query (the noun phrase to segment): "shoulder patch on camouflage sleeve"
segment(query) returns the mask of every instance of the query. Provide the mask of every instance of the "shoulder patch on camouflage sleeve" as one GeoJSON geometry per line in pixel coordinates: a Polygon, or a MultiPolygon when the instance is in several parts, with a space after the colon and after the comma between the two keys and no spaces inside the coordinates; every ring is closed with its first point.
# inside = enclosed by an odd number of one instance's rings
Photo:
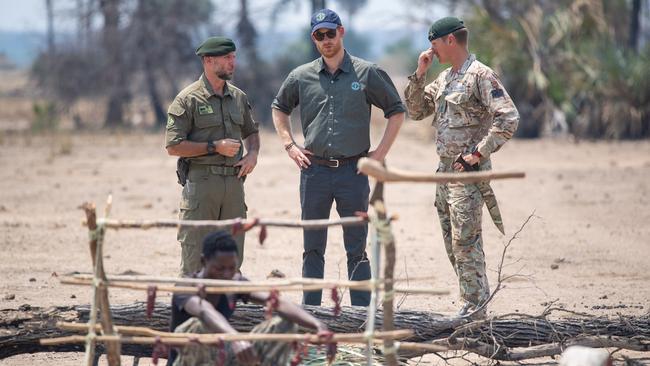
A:
{"type": "Polygon", "coordinates": [[[491,94],[492,98],[499,98],[504,96],[504,92],[499,83],[497,75],[496,75],[493,71],[489,77],[489,78],[492,88],[491,94]]]}

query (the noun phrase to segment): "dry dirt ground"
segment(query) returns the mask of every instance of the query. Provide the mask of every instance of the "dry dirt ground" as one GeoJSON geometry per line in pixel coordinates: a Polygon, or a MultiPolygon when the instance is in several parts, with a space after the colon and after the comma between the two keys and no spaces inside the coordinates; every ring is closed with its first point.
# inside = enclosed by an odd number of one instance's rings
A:
{"type": "MultiPolygon", "coordinates": [[[[529,215],[535,215],[506,254],[504,273],[522,275],[509,281],[490,306],[490,314],[518,313],[539,314],[550,300],[560,306],[597,315],[642,314],[649,312],[650,282],[650,141],[613,143],[554,140],[514,140],[493,156],[494,170],[522,170],[528,175],[525,179],[492,182],[504,217],[506,236],[500,235],[484,211],[484,243],[491,283],[496,283],[496,272],[504,244],[529,215]]],[[[162,135],[135,133],[110,134],[44,135],[0,134],[0,308],[16,308],[23,304],[38,306],[85,304],[90,302],[90,288],[61,285],[53,274],[91,271],[86,230],[80,225],[83,214],[77,207],[84,201],[96,202],[102,212],[108,193],[113,193],[112,218],[176,218],[180,187],[175,181],[175,160],[164,153],[162,135]]],[[[427,286],[451,291],[447,296],[411,296],[399,298],[402,308],[448,313],[457,311],[457,281],[446,256],[434,207],[434,186],[426,184],[398,184],[387,186],[387,208],[400,219],[393,224],[398,248],[397,277],[428,278],[410,281],[411,286],[427,286]]],[[[298,190],[299,174],[274,134],[265,131],[258,167],[245,183],[250,217],[299,218],[298,190]]],[[[170,276],[178,273],[180,249],[174,229],[108,231],[106,238],[105,263],[108,273],[117,274],[131,271],[143,274],[170,276]]],[[[252,279],[262,279],[275,268],[294,278],[301,274],[301,231],[272,229],[263,248],[257,242],[257,229],[252,231],[247,241],[243,272],[252,279]]],[[[421,123],[406,124],[387,160],[390,166],[422,171],[434,171],[437,163],[435,148],[421,123]]],[[[345,256],[340,228],[330,230],[325,277],[338,278],[345,275],[345,256]]],[[[82,354],[38,355],[19,356],[0,361],[0,365],[80,364],[82,354]]],[[[145,293],[111,290],[111,302],[120,304],[145,299],[145,293]]],[[[422,364],[439,363],[434,357],[422,364]]],[[[291,292],[290,297],[299,301],[299,295],[291,292]]]]}

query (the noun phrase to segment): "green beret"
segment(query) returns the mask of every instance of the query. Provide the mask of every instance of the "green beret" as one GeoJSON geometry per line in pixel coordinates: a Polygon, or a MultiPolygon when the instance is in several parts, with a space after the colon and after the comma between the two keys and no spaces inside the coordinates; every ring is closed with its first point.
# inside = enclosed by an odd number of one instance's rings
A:
{"type": "Polygon", "coordinates": [[[461,29],[465,28],[463,21],[455,17],[446,17],[440,19],[433,23],[429,30],[428,37],[429,41],[432,41],[436,39],[447,35],[461,29]]]}
{"type": "Polygon", "coordinates": [[[196,51],[196,55],[201,56],[220,56],[225,55],[236,50],[235,43],[231,39],[223,37],[211,37],[206,40],[198,47],[196,51]]]}

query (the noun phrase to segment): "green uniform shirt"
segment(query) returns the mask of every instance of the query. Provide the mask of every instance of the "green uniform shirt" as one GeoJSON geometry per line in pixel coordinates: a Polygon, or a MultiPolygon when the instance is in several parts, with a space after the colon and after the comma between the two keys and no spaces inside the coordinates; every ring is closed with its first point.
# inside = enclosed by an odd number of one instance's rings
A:
{"type": "MultiPolygon", "coordinates": [[[[249,104],[245,93],[228,82],[224,84],[223,97],[216,94],[203,74],[200,79],[190,85],[179,93],[169,107],[168,112],[168,121],[166,127],[166,147],[178,144],[185,140],[196,142],[205,142],[227,138],[241,140],[258,131],[258,125],[252,118],[249,104]]],[[[228,157],[218,154],[189,158],[193,164],[233,165],[241,159],[243,152],[243,147],[235,157],[228,157]]]]}
{"type": "Polygon", "coordinates": [[[339,158],[355,156],[368,151],[370,147],[369,125],[372,104],[383,110],[386,118],[397,113],[406,112],[396,89],[387,73],[376,65],[345,53],[342,63],[333,75],[328,72],[322,57],[294,69],[285,80],[271,106],[289,115],[299,103],[303,133],[305,137],[305,147],[317,156],[327,158],[339,158]]]}

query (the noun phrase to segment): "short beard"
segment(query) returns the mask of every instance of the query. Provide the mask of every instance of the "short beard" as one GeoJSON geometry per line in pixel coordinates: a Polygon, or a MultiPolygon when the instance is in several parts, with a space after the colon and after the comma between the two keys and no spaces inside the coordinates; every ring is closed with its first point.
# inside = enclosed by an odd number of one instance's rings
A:
{"type": "Polygon", "coordinates": [[[335,55],[340,51],[342,47],[341,43],[338,43],[334,44],[329,53],[330,54],[325,54],[326,52],[324,46],[319,46],[318,48],[320,53],[325,57],[330,58],[328,57],[332,57],[335,55]]]}
{"type": "Polygon", "coordinates": [[[233,76],[233,74],[232,73],[222,72],[218,72],[216,73],[217,77],[218,77],[223,80],[231,80],[233,76]]]}

